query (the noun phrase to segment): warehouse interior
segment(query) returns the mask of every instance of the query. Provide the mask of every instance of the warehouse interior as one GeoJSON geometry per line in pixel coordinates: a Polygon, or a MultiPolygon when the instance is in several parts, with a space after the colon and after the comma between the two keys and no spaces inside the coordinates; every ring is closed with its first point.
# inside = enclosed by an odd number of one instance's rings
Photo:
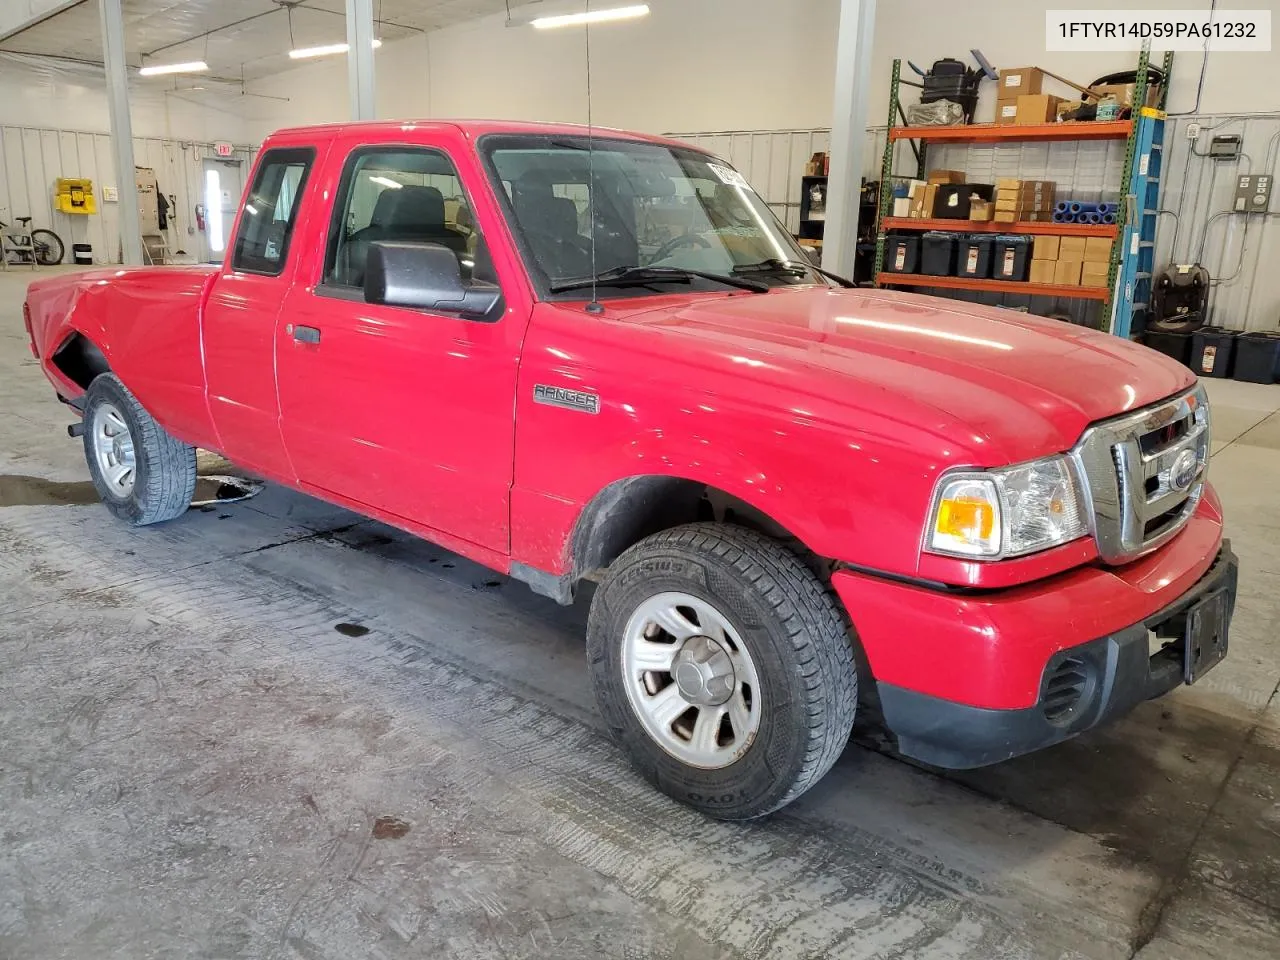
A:
{"type": "MultiPolygon", "coordinates": [[[[1131,19],[1256,25],[1256,43],[1054,42],[1053,25],[1108,13],[1079,0],[10,0],[0,5],[0,957],[1272,959],[1280,955],[1280,51],[1274,50],[1272,10],[1214,0],[1133,0],[1131,19]],[[513,135],[597,145],[630,130],[655,145],[690,145],[768,226],[787,284],[812,285],[837,306],[797,308],[796,331],[761,331],[763,308],[718,316],[699,342],[696,273],[655,295],[672,371],[717,348],[734,377],[641,371],[635,379],[680,384],[679,420],[647,421],[624,404],[631,433],[594,440],[619,397],[575,374],[550,401],[523,373],[514,399],[453,379],[415,385],[393,413],[360,393],[374,389],[361,353],[337,383],[300,396],[331,396],[336,460],[345,422],[370,411],[433,437],[431,421],[468,408],[516,410],[505,484],[520,487],[524,392],[559,409],[536,459],[571,474],[578,441],[598,460],[635,447],[680,481],[662,436],[689,429],[709,463],[752,465],[781,408],[809,473],[832,467],[827,403],[862,405],[897,431],[891,457],[866,462],[890,490],[860,506],[893,515],[913,483],[945,484],[942,467],[892,479],[907,450],[949,424],[994,424],[1037,453],[946,467],[995,474],[1051,452],[1065,463],[1086,445],[1039,436],[1062,417],[1096,425],[1157,408],[1138,399],[1144,375],[1180,394],[1196,496],[1178,523],[1208,510],[1218,526],[1200,569],[1240,563],[1225,596],[1221,661],[1186,669],[1186,683],[1046,747],[973,767],[934,762],[895,734],[869,617],[837,589],[836,573],[947,596],[942,628],[976,608],[1060,585],[1065,592],[1028,630],[1087,630],[1108,593],[1069,593],[1071,576],[1123,579],[1162,597],[1172,584],[1159,550],[1110,566],[1100,520],[1080,521],[1078,568],[1046,568],[1024,585],[979,571],[1036,558],[1011,551],[966,556],[967,583],[913,579],[806,544],[790,524],[774,537],[812,570],[849,634],[858,707],[848,743],[813,787],[759,820],[678,802],[616,744],[618,726],[592,693],[607,563],[576,591],[520,559],[516,543],[552,534],[520,518],[510,494],[510,556],[498,562],[187,438],[195,490],[170,520],[123,524],[102,503],[99,467],[87,465],[93,375],[138,376],[205,410],[239,407],[211,381],[183,379],[213,368],[169,364],[187,302],[235,276],[262,155],[321,142],[308,203],[341,203],[342,144],[389,145],[465,120],[461,139],[513,135]],[[111,314],[42,345],[43,318],[103,301],[136,267],[160,277],[128,309],[174,321],[112,337],[111,314]],[[821,408],[784,391],[834,371],[891,394],[821,397],[821,408]],[[745,429],[710,415],[743,403],[727,384],[761,378],[745,429]],[[892,397],[890,367],[942,378],[892,397]],[[890,355],[878,337],[897,331],[909,341],[890,355]]],[[[436,195],[478,287],[475,192],[491,187],[512,264],[532,263],[518,188],[478,146],[477,160],[402,183],[436,195]]],[[[584,324],[619,315],[598,287],[595,167],[555,198],[591,240],[584,324]]],[[[959,676],[983,667],[915,646],[909,601],[880,618],[904,670],[959,676]]],[[[231,365],[254,363],[255,281],[221,296],[243,314],[231,365]]],[[[664,252],[690,236],[663,222],[656,188],[644,223],[664,252]]],[[[568,354],[526,335],[570,370],[603,336],[586,328],[568,354]]],[[[834,529],[856,494],[809,505],[813,524],[834,529]]],[[[314,257],[329,271],[318,226],[283,256],[314,257]]],[[[379,193],[351,206],[343,230],[378,219],[379,193]]],[[[943,484],[909,547],[928,554],[943,484]]],[[[477,351],[471,333],[430,342],[456,358],[477,351]]],[[[395,463],[367,436],[368,480],[395,463]]],[[[1144,476],[1163,497],[1175,484],[1173,464],[1144,476]]],[[[546,485],[535,492],[564,512],[584,505],[546,485]]],[[[744,303],[768,285],[734,267],[744,303]]],[[[530,280],[536,312],[566,298],[530,280]]],[[[1159,536],[1185,551],[1202,528],[1159,536]]],[[[763,467],[746,482],[785,496],[763,467]]]]}

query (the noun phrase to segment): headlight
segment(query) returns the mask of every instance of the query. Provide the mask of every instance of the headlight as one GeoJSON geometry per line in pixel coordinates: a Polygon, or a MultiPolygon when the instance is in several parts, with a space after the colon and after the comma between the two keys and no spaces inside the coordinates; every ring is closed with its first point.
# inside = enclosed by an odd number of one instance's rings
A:
{"type": "Polygon", "coordinates": [[[1074,474],[1067,457],[1055,456],[1034,462],[992,471],[945,474],[935,494],[926,543],[931,552],[968,557],[989,558],[1019,556],[1062,544],[1087,534],[1088,526],[1074,474]]]}

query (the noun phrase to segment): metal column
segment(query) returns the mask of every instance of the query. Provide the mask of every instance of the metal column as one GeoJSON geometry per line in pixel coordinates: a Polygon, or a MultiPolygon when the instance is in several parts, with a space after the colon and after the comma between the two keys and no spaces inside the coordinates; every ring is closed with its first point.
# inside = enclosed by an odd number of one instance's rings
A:
{"type": "Polygon", "coordinates": [[[375,83],[373,49],[374,29],[372,0],[346,0],[346,19],[348,50],[347,57],[349,76],[351,114],[353,120],[370,120],[375,118],[375,83]]]}
{"type": "Polygon", "coordinates": [[[874,33],[875,0],[841,0],[837,45],[826,221],[823,238],[823,264],[825,268],[844,276],[853,276],[856,251],[863,159],[866,142],[867,93],[869,86],[870,53],[874,33]]]}
{"type": "Polygon", "coordinates": [[[116,171],[122,259],[124,264],[141,265],[144,261],[129,102],[121,0],[100,0],[99,4],[112,145],[116,171]]]}

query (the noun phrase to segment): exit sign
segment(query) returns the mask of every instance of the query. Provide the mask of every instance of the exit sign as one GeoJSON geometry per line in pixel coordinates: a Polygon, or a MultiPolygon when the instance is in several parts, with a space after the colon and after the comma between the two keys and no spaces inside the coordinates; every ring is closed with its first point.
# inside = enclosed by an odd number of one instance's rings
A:
{"type": "Polygon", "coordinates": [[[222,157],[230,157],[234,152],[234,145],[229,142],[216,142],[214,146],[217,156],[222,157]]]}

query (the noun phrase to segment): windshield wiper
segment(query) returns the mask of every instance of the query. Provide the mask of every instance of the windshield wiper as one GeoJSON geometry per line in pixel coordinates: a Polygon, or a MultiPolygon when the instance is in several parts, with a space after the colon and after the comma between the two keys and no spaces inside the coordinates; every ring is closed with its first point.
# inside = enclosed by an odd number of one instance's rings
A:
{"type": "Polygon", "coordinates": [[[808,271],[812,271],[835,282],[842,287],[855,288],[856,284],[852,281],[810,263],[771,258],[760,262],[735,266],[732,271],[734,275],[747,275],[802,276],[808,271]]]}
{"type": "Polygon", "coordinates": [[[562,281],[549,286],[551,294],[589,288],[595,285],[610,286],[645,285],[657,282],[690,282],[694,277],[760,293],[768,292],[770,288],[762,282],[732,275],[675,267],[628,266],[612,268],[593,276],[562,281]]]}

